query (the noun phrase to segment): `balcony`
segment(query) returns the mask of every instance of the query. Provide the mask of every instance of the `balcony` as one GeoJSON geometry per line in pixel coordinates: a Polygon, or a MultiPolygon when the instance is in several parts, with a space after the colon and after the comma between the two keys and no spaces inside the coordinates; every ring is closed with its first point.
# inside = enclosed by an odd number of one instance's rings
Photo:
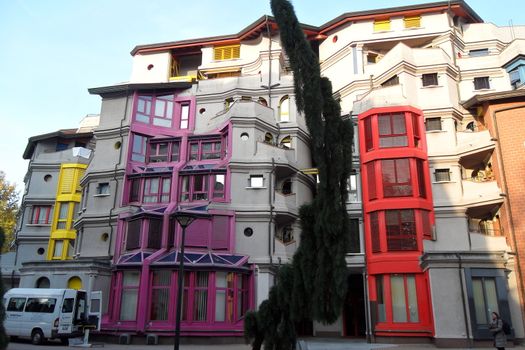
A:
{"type": "Polygon", "coordinates": [[[469,131],[457,132],[457,144],[458,142],[457,151],[461,156],[461,161],[468,161],[471,159],[479,159],[488,153],[486,152],[492,153],[496,143],[492,139],[490,134],[488,130],[478,131],[469,131]]]}
{"type": "Polygon", "coordinates": [[[502,193],[497,183],[494,179],[485,178],[477,179],[470,178],[470,179],[462,179],[463,195],[463,199],[464,205],[469,206],[478,207],[484,205],[495,205],[498,207],[503,201],[502,193]]]}

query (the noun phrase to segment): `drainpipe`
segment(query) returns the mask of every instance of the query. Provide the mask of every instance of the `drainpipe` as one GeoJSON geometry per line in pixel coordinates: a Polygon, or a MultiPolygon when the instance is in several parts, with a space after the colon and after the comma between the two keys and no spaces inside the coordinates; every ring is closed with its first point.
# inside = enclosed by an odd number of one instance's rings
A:
{"type": "Polygon", "coordinates": [[[497,113],[516,109],[525,108],[525,104],[521,104],[516,106],[508,107],[497,109],[492,112],[492,118],[494,126],[495,136],[497,141],[496,148],[498,159],[498,166],[500,170],[503,188],[505,194],[504,201],[508,208],[510,229],[510,237],[514,246],[518,276],[517,280],[521,291],[520,296],[522,308],[522,315],[524,314],[523,305],[523,301],[525,300],[523,278],[520,261],[520,256],[517,247],[517,242],[511,204],[510,199],[510,194],[508,190],[507,182],[500,142],[499,130],[496,115],[497,113]]]}
{"type": "Polygon", "coordinates": [[[111,248],[113,239],[114,227],[111,222],[112,220],[113,212],[117,205],[117,201],[118,187],[119,183],[117,177],[117,168],[121,165],[122,161],[123,137],[122,129],[126,118],[129,100],[129,87],[126,90],[126,99],[125,108],[122,119],[120,120],[120,124],[119,133],[121,146],[119,150],[119,159],[114,168],[113,174],[113,178],[115,182],[115,193],[113,201],[113,205],[109,212],[108,223],[110,227],[110,231],[108,249],[108,256],[111,256],[111,248]]]}
{"type": "Polygon", "coordinates": [[[460,282],[461,293],[462,305],[464,317],[465,331],[466,329],[467,340],[469,348],[472,348],[473,345],[470,333],[470,329],[468,323],[468,318],[465,298],[464,293],[463,273],[464,268],[463,268],[461,255],[459,253],[455,253],[456,258],[457,257],[459,264],[458,275],[460,282]]]}
{"type": "Polygon", "coordinates": [[[269,59],[269,63],[268,84],[268,89],[267,87],[268,95],[268,106],[271,106],[271,91],[272,87],[271,83],[272,75],[272,43],[271,30],[270,30],[268,17],[266,14],[265,18],[266,24],[266,28],[268,36],[269,44],[268,43],[269,59]]]}
{"type": "Polygon", "coordinates": [[[273,176],[275,169],[275,161],[273,157],[272,158],[272,169],[269,175],[269,182],[268,186],[269,192],[270,217],[268,224],[268,249],[270,261],[270,266],[273,266],[273,250],[272,246],[273,240],[272,232],[273,214],[274,207],[273,204],[273,192],[272,194],[273,188],[273,176]]]}

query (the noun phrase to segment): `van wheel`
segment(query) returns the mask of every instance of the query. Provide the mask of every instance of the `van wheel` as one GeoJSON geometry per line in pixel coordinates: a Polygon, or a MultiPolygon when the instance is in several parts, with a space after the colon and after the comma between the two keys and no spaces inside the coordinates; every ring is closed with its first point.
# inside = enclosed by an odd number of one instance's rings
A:
{"type": "Polygon", "coordinates": [[[41,330],[37,329],[35,331],[34,329],[31,335],[31,343],[35,345],[39,345],[43,343],[44,341],[44,336],[41,330]]]}

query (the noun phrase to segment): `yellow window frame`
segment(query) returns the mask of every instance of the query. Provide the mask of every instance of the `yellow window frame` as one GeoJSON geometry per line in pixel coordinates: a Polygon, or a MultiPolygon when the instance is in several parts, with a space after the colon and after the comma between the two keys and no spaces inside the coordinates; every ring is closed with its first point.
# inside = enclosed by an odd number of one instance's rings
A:
{"type": "Polygon", "coordinates": [[[390,19],[386,19],[382,20],[374,20],[374,30],[375,32],[384,31],[389,31],[391,22],[390,19]]]}

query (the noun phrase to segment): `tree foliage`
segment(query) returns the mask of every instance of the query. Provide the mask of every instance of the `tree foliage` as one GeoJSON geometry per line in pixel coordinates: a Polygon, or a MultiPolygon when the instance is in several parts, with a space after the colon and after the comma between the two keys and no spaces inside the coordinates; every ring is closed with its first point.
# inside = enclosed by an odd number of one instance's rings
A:
{"type": "MultiPolygon", "coordinates": [[[[5,314],[5,307],[3,303],[4,302],[0,302],[0,350],[3,350],[7,348],[8,342],[8,337],[5,330],[4,326],[5,314]]],[[[3,300],[3,296],[5,292],[1,273],[1,269],[0,271],[0,301],[3,300]]],[[[0,245],[1,247],[4,243],[4,232],[2,227],[0,227],[0,245]]]]}
{"type": "Polygon", "coordinates": [[[18,201],[19,197],[14,184],[12,184],[6,180],[4,172],[0,171],[0,226],[5,234],[5,240],[2,246],[2,252],[6,252],[11,244],[15,227],[18,210],[18,201]]]}
{"type": "Polygon", "coordinates": [[[345,258],[349,234],[349,221],[346,210],[347,184],[351,169],[351,151],[353,132],[351,121],[342,119],[339,102],[333,98],[332,88],[329,79],[321,77],[318,59],[307,40],[295,15],[293,7],[287,0],[271,0],[271,7],[280,31],[281,43],[287,53],[294,75],[295,96],[298,110],[303,113],[311,138],[311,146],[312,158],[319,172],[319,182],[317,194],[312,202],[300,207],[301,231],[300,244],[293,258],[292,264],[281,267],[278,273],[276,285],[270,289],[269,298],[260,305],[258,312],[249,315],[245,324],[245,335],[253,340],[252,347],[257,350],[263,342],[265,350],[281,349],[286,350],[295,348],[296,337],[293,323],[306,319],[311,319],[326,323],[333,323],[340,315],[346,292],[347,271],[345,258]]]}

